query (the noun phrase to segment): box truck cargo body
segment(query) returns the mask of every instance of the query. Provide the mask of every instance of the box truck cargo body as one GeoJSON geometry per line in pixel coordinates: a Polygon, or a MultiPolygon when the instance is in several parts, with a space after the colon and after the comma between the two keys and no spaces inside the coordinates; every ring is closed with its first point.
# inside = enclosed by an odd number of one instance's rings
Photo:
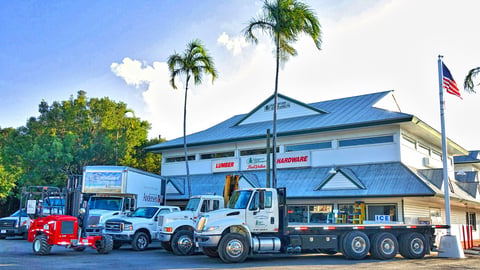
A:
{"type": "Polygon", "coordinates": [[[82,193],[89,196],[88,203],[89,214],[87,232],[93,234],[100,233],[106,220],[113,217],[127,214],[138,207],[165,205],[165,181],[161,176],[125,166],[85,166],[83,174],[83,178],[82,193]]]}

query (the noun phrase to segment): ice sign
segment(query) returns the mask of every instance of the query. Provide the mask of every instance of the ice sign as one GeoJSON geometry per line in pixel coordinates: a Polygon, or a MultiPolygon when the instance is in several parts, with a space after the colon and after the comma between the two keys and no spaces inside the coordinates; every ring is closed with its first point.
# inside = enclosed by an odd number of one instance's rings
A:
{"type": "Polygon", "coordinates": [[[388,215],[375,215],[375,221],[380,222],[390,221],[390,216],[388,215]]]}

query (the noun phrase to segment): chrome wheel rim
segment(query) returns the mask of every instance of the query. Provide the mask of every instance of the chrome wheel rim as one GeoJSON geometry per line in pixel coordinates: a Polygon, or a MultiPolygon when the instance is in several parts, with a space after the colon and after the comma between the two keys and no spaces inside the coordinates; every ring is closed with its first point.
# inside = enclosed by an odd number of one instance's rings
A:
{"type": "Polygon", "coordinates": [[[236,239],[233,239],[227,243],[226,250],[227,254],[231,257],[238,257],[242,255],[244,249],[243,244],[240,240],[236,239]]]}

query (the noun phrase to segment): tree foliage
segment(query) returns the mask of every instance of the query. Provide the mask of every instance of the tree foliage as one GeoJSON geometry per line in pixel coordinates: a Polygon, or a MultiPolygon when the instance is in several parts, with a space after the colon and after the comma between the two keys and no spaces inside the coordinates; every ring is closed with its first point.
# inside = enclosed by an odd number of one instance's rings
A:
{"type": "MultiPolygon", "coordinates": [[[[304,34],[311,37],[316,47],[320,50],[321,44],[321,27],[317,17],[308,5],[296,0],[276,0],[272,1],[264,0],[263,13],[257,17],[253,17],[249,22],[243,33],[246,39],[254,43],[258,43],[258,39],[254,32],[258,32],[269,35],[275,45],[276,69],[275,77],[274,98],[272,146],[276,150],[277,125],[278,87],[279,67],[281,63],[285,63],[290,56],[296,56],[297,52],[291,43],[297,42],[299,35],[304,34]]],[[[273,151],[273,168],[272,181],[273,187],[276,187],[276,151],[273,151]]]]}
{"type": "Polygon", "coordinates": [[[183,130],[184,152],[185,159],[187,183],[189,196],[191,196],[191,186],[189,174],[188,156],[186,138],[186,126],[187,104],[188,90],[189,82],[192,76],[194,84],[198,85],[202,83],[204,74],[211,75],[213,83],[217,76],[217,72],[215,68],[213,58],[208,53],[201,41],[196,39],[187,44],[187,47],[183,53],[184,54],[175,53],[168,58],[167,62],[170,73],[170,83],[173,88],[176,89],[175,79],[179,76],[185,76],[185,82],[184,107],[183,130]]]}
{"type": "Polygon", "coordinates": [[[465,78],[464,83],[464,89],[469,93],[476,93],[475,88],[480,84],[476,84],[475,85],[474,80],[476,77],[480,72],[480,67],[477,67],[470,70],[465,78]]]}
{"type": "Polygon", "coordinates": [[[143,152],[143,147],[156,143],[161,143],[161,138],[148,141],[147,134],[150,124],[137,118],[132,110],[128,109],[126,103],[113,101],[108,98],[94,98],[88,99],[85,91],[79,91],[76,98],[72,97],[68,100],[59,102],[55,101],[50,105],[44,100],[39,105],[39,116],[28,119],[26,125],[16,129],[10,128],[0,130],[0,200],[19,192],[21,187],[32,185],[50,185],[64,187],[69,175],[76,174],[82,174],[84,165],[120,165],[133,167],[156,173],[160,171],[160,156],[143,152]]]}

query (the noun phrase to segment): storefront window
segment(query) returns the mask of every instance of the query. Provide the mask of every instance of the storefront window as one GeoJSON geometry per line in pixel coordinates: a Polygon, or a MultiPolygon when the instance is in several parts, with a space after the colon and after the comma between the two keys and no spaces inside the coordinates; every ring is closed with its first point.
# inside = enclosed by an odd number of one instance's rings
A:
{"type": "Polygon", "coordinates": [[[289,222],[298,223],[307,223],[308,221],[308,211],[307,206],[288,206],[288,218],[289,222]]]}
{"type": "Polygon", "coordinates": [[[331,205],[313,205],[309,206],[309,222],[312,223],[333,223],[332,208],[334,207],[331,205]]]}
{"type": "Polygon", "coordinates": [[[368,205],[367,206],[367,220],[374,221],[397,221],[397,209],[396,204],[381,205],[379,204],[370,204],[368,205]]]}

